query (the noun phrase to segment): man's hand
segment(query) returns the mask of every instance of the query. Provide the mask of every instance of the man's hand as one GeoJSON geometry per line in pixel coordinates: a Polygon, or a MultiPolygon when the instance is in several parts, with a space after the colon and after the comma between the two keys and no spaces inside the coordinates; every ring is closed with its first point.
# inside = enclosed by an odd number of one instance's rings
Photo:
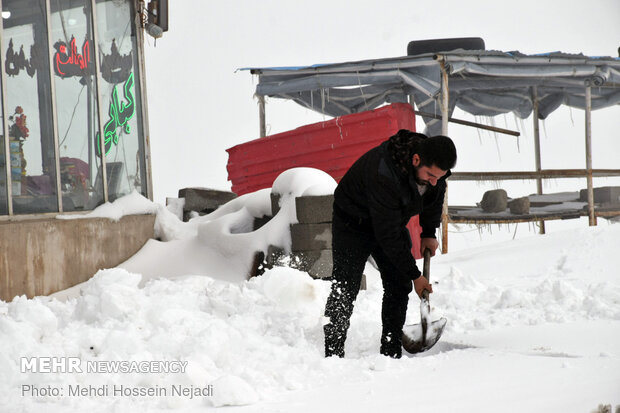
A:
{"type": "Polygon", "coordinates": [[[428,248],[431,252],[431,256],[435,256],[436,251],[439,245],[437,239],[433,238],[421,238],[421,242],[420,251],[421,255],[424,256],[424,251],[428,248]]]}
{"type": "Polygon", "coordinates": [[[432,286],[424,276],[420,275],[418,278],[413,281],[415,291],[417,295],[421,298],[422,298],[422,294],[423,290],[427,290],[429,293],[433,293],[432,286]]]}

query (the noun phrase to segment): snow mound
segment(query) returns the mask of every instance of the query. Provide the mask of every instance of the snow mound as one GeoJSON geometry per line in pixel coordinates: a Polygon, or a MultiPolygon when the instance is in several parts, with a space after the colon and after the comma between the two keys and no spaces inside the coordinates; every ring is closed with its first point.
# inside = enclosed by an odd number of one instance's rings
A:
{"type": "Polygon", "coordinates": [[[132,316],[136,308],[136,303],[135,299],[139,284],[142,276],[138,274],[133,274],[121,269],[117,269],[100,270],[95,276],[85,283],[82,289],[82,294],[77,300],[75,309],[77,318],[89,323],[100,321],[110,318],[124,318],[132,316]]]}
{"type": "Polygon", "coordinates": [[[149,242],[135,255],[119,266],[129,271],[142,274],[145,280],[156,277],[165,277],[187,275],[207,275],[217,279],[241,282],[246,280],[256,253],[260,251],[266,253],[271,244],[290,252],[291,244],[289,226],[297,222],[294,198],[305,194],[322,195],[332,193],[336,186],[334,179],[325,172],[311,168],[293,168],[282,173],[277,177],[271,189],[265,189],[243,195],[225,204],[210,214],[192,219],[186,223],[180,222],[169,210],[159,211],[156,223],[157,233],[161,239],[168,242],[149,242]],[[254,230],[254,220],[271,214],[271,193],[280,194],[280,211],[259,229],[254,230]]]}
{"type": "Polygon", "coordinates": [[[119,198],[112,202],[107,202],[99,206],[92,211],[86,214],[57,215],[56,218],[65,220],[76,219],[103,218],[107,218],[116,221],[120,220],[124,215],[150,214],[154,214],[158,212],[159,206],[150,201],[135,190],[129,194],[119,198]]]}
{"type": "MultiPolygon", "coordinates": [[[[7,364],[0,375],[5,378],[4,383],[39,382],[48,376],[35,373],[20,373],[20,358],[41,355],[59,357],[80,357],[83,361],[112,360],[180,360],[188,362],[186,374],[67,374],[54,377],[62,386],[79,382],[106,385],[122,384],[127,387],[156,386],[167,388],[178,383],[195,387],[214,386],[212,397],[203,397],[202,402],[216,406],[250,405],[287,389],[301,389],[320,380],[326,372],[322,369],[322,312],[329,284],[290,268],[274,268],[262,276],[240,285],[200,276],[192,276],[152,280],[139,289],[140,276],[121,269],[102,270],[82,287],[80,296],[63,302],[45,297],[28,300],[22,296],[0,306],[0,346],[4,352],[0,359],[7,364]]],[[[143,400],[73,398],[63,401],[58,406],[92,408],[99,405],[142,406],[183,406],[201,402],[175,399],[169,394],[165,397],[143,400]]],[[[10,386],[1,386],[0,393],[2,405],[24,405],[27,412],[40,403],[54,404],[59,400],[40,398],[23,398],[10,386]]]]}
{"type": "Polygon", "coordinates": [[[213,386],[218,390],[213,396],[211,400],[212,405],[216,407],[227,406],[234,406],[254,404],[259,400],[259,396],[255,389],[244,380],[242,378],[232,375],[228,375],[220,378],[215,381],[213,386]]]}
{"type": "Polygon", "coordinates": [[[305,195],[325,195],[333,193],[337,185],[336,181],[326,172],[313,168],[301,167],[299,168],[293,168],[283,172],[277,177],[272,186],[272,192],[283,197],[293,196],[294,197],[305,195]]]}
{"type": "Polygon", "coordinates": [[[306,273],[295,270],[282,267],[276,267],[264,275],[262,284],[265,295],[273,301],[277,305],[283,308],[291,309],[316,304],[319,298],[316,284],[310,279],[306,273]]]}

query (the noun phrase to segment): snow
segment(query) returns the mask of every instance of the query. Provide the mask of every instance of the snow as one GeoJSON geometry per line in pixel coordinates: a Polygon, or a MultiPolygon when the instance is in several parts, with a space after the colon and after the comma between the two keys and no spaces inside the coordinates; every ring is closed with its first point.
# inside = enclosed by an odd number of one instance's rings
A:
{"type": "MultiPolygon", "coordinates": [[[[378,273],[370,264],[365,269],[369,288],[358,295],[348,335],[345,359],[323,358],[323,311],[330,284],[288,267],[277,267],[247,281],[247,265],[254,252],[271,244],[288,247],[288,226],[296,220],[292,198],[303,193],[326,194],[335,187],[323,174],[311,169],[287,170],[273,186],[281,196],[280,212],[266,225],[252,232],[249,221],[271,209],[268,189],[234,199],[211,214],[183,223],[169,210],[133,195],[116,201],[96,213],[118,218],[125,211],[156,212],[160,236],[168,241],[151,241],[137,254],[117,268],[103,269],[80,287],[49,297],[17,297],[10,302],[0,302],[0,400],[3,412],[161,411],[194,412],[213,411],[227,405],[226,412],[346,411],[369,412],[410,409],[420,412],[507,412],[592,411],[600,404],[620,405],[620,231],[620,225],[605,224],[509,241],[433,257],[431,271],[435,291],[430,297],[432,321],[444,316],[448,321],[442,338],[430,351],[393,360],[378,355],[382,290],[378,273]],[[65,372],[47,373],[19,371],[21,357],[78,357],[83,364],[92,361],[183,361],[187,367],[183,372],[65,372]],[[66,395],[75,385],[109,388],[110,395],[66,395]],[[110,394],[116,388],[166,390],[168,394],[151,396],[110,394]],[[64,392],[63,397],[26,394],[22,385],[57,388],[64,392]],[[192,396],[171,395],[172,386],[187,388],[192,396]]],[[[419,323],[419,299],[411,295],[406,324],[419,323]]]]}
{"type": "Polygon", "coordinates": [[[265,189],[241,196],[229,202],[210,214],[194,218],[187,223],[180,222],[172,213],[162,210],[157,219],[158,235],[165,242],[150,240],[140,252],[120,266],[126,270],[142,274],[145,281],[154,277],[166,277],[190,274],[197,275],[208,275],[218,279],[241,281],[247,279],[256,253],[261,251],[266,253],[270,245],[282,248],[286,251],[290,251],[291,245],[289,225],[297,222],[294,197],[310,194],[321,195],[332,193],[336,185],[334,179],[325,172],[310,168],[294,168],[281,173],[274,183],[272,189],[265,189]],[[260,218],[266,215],[271,215],[271,192],[279,195],[280,210],[267,224],[253,232],[254,218],[260,218]]]}
{"type": "Polygon", "coordinates": [[[89,213],[83,214],[60,214],[55,217],[62,220],[80,219],[105,218],[115,221],[119,221],[124,215],[147,214],[152,214],[156,213],[158,209],[158,205],[154,204],[144,197],[139,192],[135,191],[112,202],[107,202],[99,206],[89,213]]]}

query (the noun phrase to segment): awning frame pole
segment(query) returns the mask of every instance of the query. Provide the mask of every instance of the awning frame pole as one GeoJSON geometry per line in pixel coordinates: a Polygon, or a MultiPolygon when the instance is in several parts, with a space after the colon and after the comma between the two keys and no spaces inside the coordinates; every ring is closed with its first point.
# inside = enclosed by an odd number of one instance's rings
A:
{"type": "MultiPolygon", "coordinates": [[[[443,58],[440,56],[438,60],[440,65],[442,82],[441,83],[441,103],[442,125],[442,136],[448,136],[449,106],[449,94],[448,75],[443,58]]],[[[449,219],[448,206],[448,187],[446,187],[442,212],[442,241],[441,248],[442,254],[448,254],[448,223],[449,219]]]]}
{"type": "Polygon", "coordinates": [[[588,206],[589,226],[596,226],[597,224],[594,207],[593,179],[592,160],[592,144],[591,137],[592,133],[591,124],[591,87],[588,82],[585,89],[585,140],[586,146],[585,150],[586,154],[587,189],[588,201],[588,206]]]}
{"type": "Polygon", "coordinates": [[[266,127],[265,104],[265,97],[257,94],[259,109],[259,137],[262,138],[266,136],[266,127]]]}
{"type": "MultiPolygon", "coordinates": [[[[539,175],[542,171],[541,156],[540,139],[539,116],[539,103],[537,93],[537,87],[533,86],[531,90],[533,109],[533,125],[534,133],[535,155],[535,163],[536,171],[539,175]]],[[[543,192],[542,177],[538,176],[536,179],[537,187],[537,194],[542,196],[543,192]]],[[[538,222],[540,234],[545,234],[545,222],[542,220],[538,222]]]]}

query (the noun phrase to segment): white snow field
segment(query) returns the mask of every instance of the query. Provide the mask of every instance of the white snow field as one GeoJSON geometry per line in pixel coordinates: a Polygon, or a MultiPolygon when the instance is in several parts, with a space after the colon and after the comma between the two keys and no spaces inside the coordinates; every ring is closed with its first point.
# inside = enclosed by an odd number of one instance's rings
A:
{"type": "MultiPolygon", "coordinates": [[[[381,411],[442,412],[597,412],[600,405],[620,406],[620,227],[601,220],[600,226],[531,237],[434,257],[430,266],[435,293],[431,295],[432,318],[447,317],[448,323],[441,341],[428,352],[395,360],[379,356],[381,289],[379,274],[367,265],[368,289],[360,292],[351,322],[344,359],[323,358],[323,311],[330,284],[288,267],[277,267],[256,278],[245,280],[252,253],[271,244],[289,246],[288,225],[296,219],[291,199],[305,192],[319,194],[333,191],[334,183],[318,171],[303,169],[285,172],[273,189],[283,195],[280,213],[264,227],[251,233],[248,222],[268,211],[269,190],[261,191],[236,199],[212,214],[182,224],[171,212],[134,194],[105,206],[112,218],[130,212],[158,211],[157,235],[166,241],[150,241],[138,254],[118,268],[102,270],[86,283],[49,297],[16,297],[10,302],[0,302],[0,412],[206,412],[226,406],[225,412],[377,412],[381,411]],[[46,357],[56,357],[54,368],[45,362],[46,357]],[[171,362],[182,370],[164,370],[171,362]],[[33,371],[34,362],[46,372],[33,371]],[[64,368],[77,361],[78,369],[64,368]]],[[[407,323],[419,322],[419,299],[411,295],[407,323]]]]}

